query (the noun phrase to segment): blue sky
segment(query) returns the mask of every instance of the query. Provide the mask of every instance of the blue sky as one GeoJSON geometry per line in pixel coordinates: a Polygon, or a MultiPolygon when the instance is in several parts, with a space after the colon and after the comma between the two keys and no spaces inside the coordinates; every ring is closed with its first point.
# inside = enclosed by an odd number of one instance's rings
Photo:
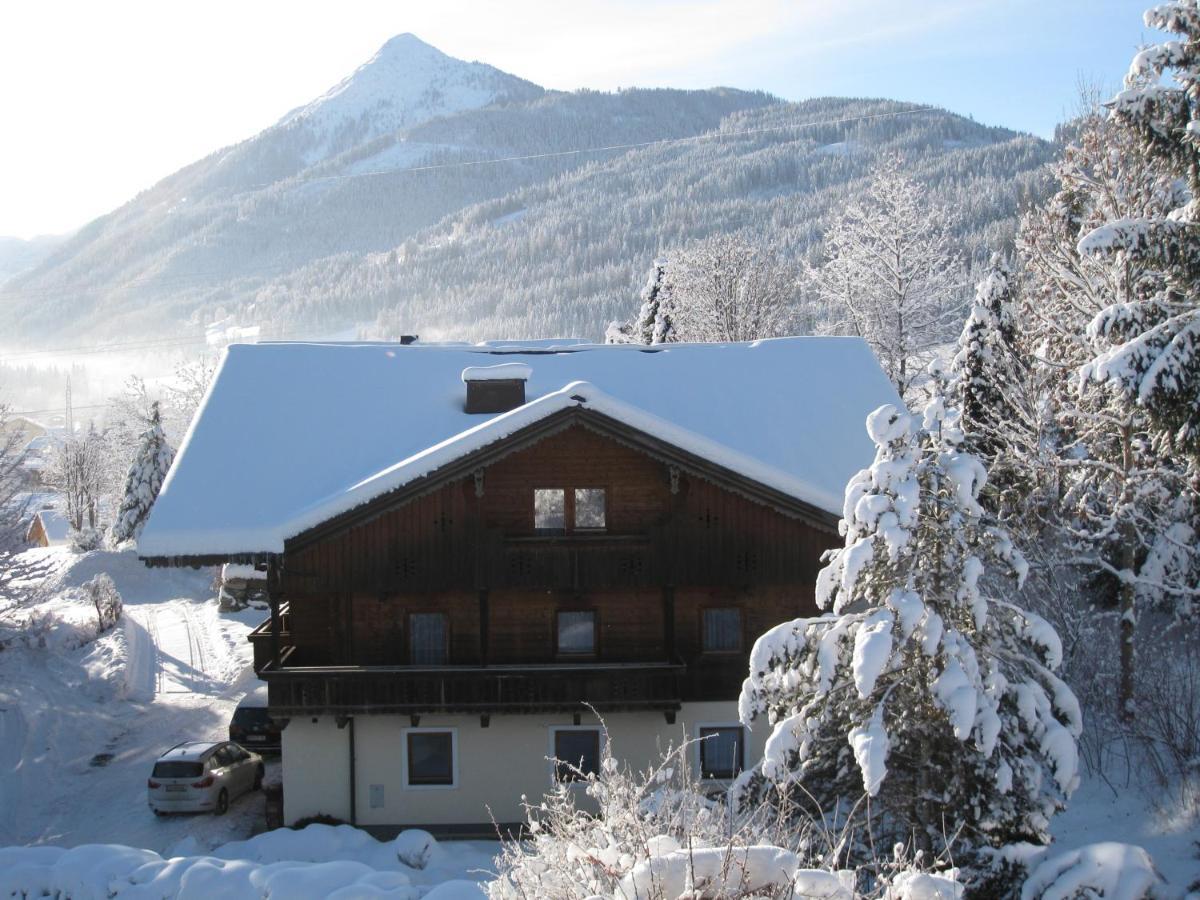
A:
{"type": "Polygon", "coordinates": [[[551,88],[646,86],[758,88],[792,100],[824,95],[878,96],[940,105],[978,120],[1047,135],[1075,102],[1079,77],[1116,88],[1138,43],[1150,38],[1141,22],[1148,0],[609,0],[339,0],[210,0],[186,3],[155,0],[42,0],[0,5],[0,79],[5,140],[0,145],[0,235],[29,236],[70,230],[115,207],[160,178],[222,146],[247,138],[339,81],[395,34],[409,31],[455,57],[478,59],[551,88]]]}

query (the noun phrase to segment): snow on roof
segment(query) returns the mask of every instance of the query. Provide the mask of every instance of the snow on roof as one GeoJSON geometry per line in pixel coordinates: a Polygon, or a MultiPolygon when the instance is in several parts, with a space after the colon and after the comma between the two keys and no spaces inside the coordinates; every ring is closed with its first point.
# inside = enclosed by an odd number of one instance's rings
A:
{"type": "Polygon", "coordinates": [[[230,346],[139,538],[139,554],[145,557],[223,555],[282,552],[284,541],[560,410],[576,406],[600,412],[837,516],[847,480],[874,457],[863,423],[868,413],[884,403],[900,403],[866,344],[857,338],[807,337],[724,344],[616,345],[558,344],[555,348],[379,344],[272,343],[230,346]],[[464,413],[463,369],[515,362],[530,367],[525,405],[498,415],[464,413]]]}
{"type": "Polygon", "coordinates": [[[68,520],[58,509],[42,509],[35,514],[41,523],[50,546],[62,545],[68,542],[70,535],[70,525],[68,520]]]}
{"type": "Polygon", "coordinates": [[[511,380],[528,381],[532,374],[532,368],[526,363],[503,363],[498,365],[486,366],[472,366],[464,369],[461,374],[461,380],[465,383],[471,381],[511,380]]]}

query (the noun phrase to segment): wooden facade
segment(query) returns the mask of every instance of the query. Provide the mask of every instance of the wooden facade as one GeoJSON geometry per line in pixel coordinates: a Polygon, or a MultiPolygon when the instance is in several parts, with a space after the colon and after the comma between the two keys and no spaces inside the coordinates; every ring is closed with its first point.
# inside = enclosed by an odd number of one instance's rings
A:
{"type": "Polygon", "coordinates": [[[682,702],[736,698],[754,638],[782,620],[816,613],[811,597],[821,553],[839,541],[830,519],[799,504],[791,510],[606,426],[574,418],[535,436],[492,451],[480,464],[422,484],[421,490],[381,501],[289,542],[276,571],[273,594],[277,615],[254,632],[256,667],[270,686],[271,706],[279,715],[522,711],[578,708],[582,700],[602,709],[677,709],[682,702]],[[548,534],[535,529],[533,495],[537,488],[604,490],[604,529],[548,534]],[[432,667],[412,658],[413,617],[432,612],[445,615],[445,657],[432,667]],[[558,615],[582,610],[594,613],[594,650],[583,655],[563,653],[558,644],[558,615]],[[719,610],[738,630],[715,651],[703,645],[705,610],[719,610]]]}

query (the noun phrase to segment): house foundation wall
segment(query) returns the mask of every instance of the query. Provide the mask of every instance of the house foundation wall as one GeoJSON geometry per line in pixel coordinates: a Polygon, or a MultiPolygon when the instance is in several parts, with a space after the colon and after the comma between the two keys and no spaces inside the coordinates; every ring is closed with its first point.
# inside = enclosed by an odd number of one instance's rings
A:
{"type": "MultiPolygon", "coordinates": [[[[359,716],[354,719],[355,823],[364,826],[485,826],[523,822],[522,794],[535,801],[553,786],[554,732],[559,729],[599,727],[597,715],[585,711],[576,727],[570,714],[520,715],[493,715],[485,728],[478,715],[422,715],[415,730],[451,730],[454,744],[454,782],[451,786],[407,784],[407,734],[415,728],[410,717],[394,715],[359,716]]],[[[285,817],[288,824],[319,812],[350,821],[350,728],[338,729],[332,716],[316,720],[294,718],[284,732],[283,755],[285,817]]],[[[700,726],[738,725],[735,701],[685,703],[670,725],[661,712],[605,714],[604,721],[614,757],[640,770],[658,762],[666,748],[697,737],[700,726]]],[[[746,731],[745,763],[750,767],[760,758],[770,727],[762,721],[746,731]]],[[[698,772],[698,746],[690,748],[689,762],[698,772]]]]}

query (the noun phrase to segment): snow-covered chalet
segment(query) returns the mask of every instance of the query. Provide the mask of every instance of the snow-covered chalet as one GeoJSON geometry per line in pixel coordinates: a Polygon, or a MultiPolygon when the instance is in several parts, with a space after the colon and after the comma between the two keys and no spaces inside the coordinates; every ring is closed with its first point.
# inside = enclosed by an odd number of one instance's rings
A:
{"type": "Polygon", "coordinates": [[[600,346],[568,341],[472,345],[272,343],[230,346],[141,535],[138,552],[151,565],[255,564],[267,568],[271,618],[252,633],[256,671],[268,686],[270,714],[282,724],[285,821],[323,814],[381,831],[415,825],[464,832],[522,819],[521,800],[598,767],[606,727],[615,755],[642,767],[669,744],[695,737],[694,768],[717,789],[760,756],[768,727],[741,725],[736,703],[755,637],[783,620],[814,613],[813,588],[823,550],[836,545],[844,484],[874,457],[863,423],[869,411],[898,398],[865,343],[854,338],[786,338],[749,343],[600,346]]]}

